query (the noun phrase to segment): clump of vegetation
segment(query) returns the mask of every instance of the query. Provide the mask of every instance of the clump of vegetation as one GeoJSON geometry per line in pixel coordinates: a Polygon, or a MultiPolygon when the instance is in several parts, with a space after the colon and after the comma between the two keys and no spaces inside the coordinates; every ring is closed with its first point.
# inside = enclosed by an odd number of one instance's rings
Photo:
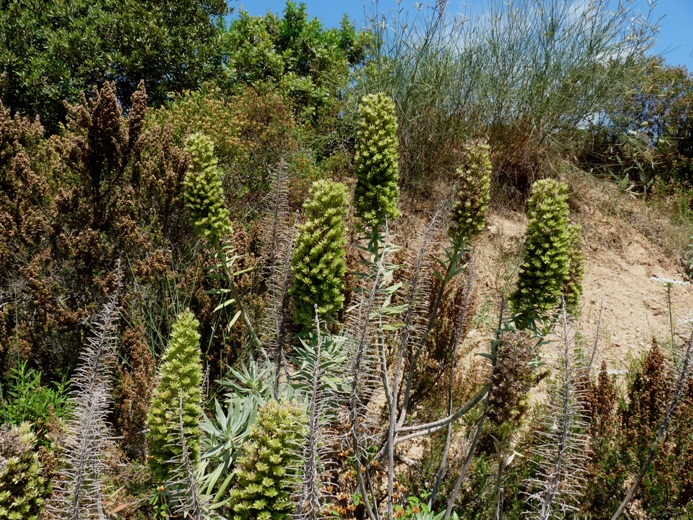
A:
{"type": "Polygon", "coordinates": [[[185,311],[179,315],[172,329],[170,339],[162,359],[158,383],[153,393],[147,424],[149,432],[147,437],[149,452],[149,462],[152,473],[159,482],[166,482],[172,470],[172,460],[182,454],[179,441],[180,417],[181,413],[189,458],[194,463],[199,462],[200,448],[200,434],[202,368],[200,360],[200,336],[197,330],[199,323],[190,311],[185,311]],[[180,403],[181,395],[183,403],[181,412],[180,403]]]}
{"type": "Polygon", "coordinates": [[[346,185],[327,180],[322,180],[314,183],[310,191],[310,198],[304,205],[306,221],[300,226],[291,264],[294,278],[290,293],[294,298],[294,320],[298,323],[308,328],[316,319],[314,306],[317,305],[317,312],[322,320],[331,321],[343,306],[346,268],[346,220],[348,199],[346,185]]]}
{"type": "Polygon", "coordinates": [[[5,425],[0,430],[0,518],[30,520],[35,520],[42,511],[44,499],[48,493],[41,470],[41,465],[38,454],[35,450],[36,440],[28,422],[20,425],[12,427],[5,425]]]}
{"type": "Polygon", "coordinates": [[[0,28],[9,35],[0,60],[0,251],[0,421],[21,426],[0,429],[0,515],[33,518],[44,504],[47,517],[204,518],[218,514],[239,520],[305,518],[492,518],[591,516],[693,517],[693,388],[690,377],[693,342],[681,344],[672,324],[667,350],[657,347],[631,367],[620,385],[604,366],[598,374],[582,352],[583,340],[571,332],[571,315],[579,311],[584,271],[579,228],[569,222],[567,188],[556,180],[535,181],[572,159],[618,179],[631,195],[676,196],[680,220],[690,219],[692,82],[689,73],[643,58],[654,26],[632,10],[638,0],[596,0],[577,7],[570,0],[492,1],[474,24],[453,16],[443,0],[405,21],[401,9],[391,21],[375,16],[369,32],[358,32],[346,18],[339,29],[326,29],[291,0],[281,16],[241,14],[226,27],[212,23],[226,8],[220,0],[181,2],[181,9],[159,21],[148,2],[124,2],[118,14],[102,1],[75,0],[69,21],[54,0],[40,17],[11,0],[0,8],[0,28]],[[495,314],[490,298],[477,310],[474,240],[481,234],[493,195],[495,205],[524,204],[533,184],[518,288],[495,314]],[[85,349],[94,308],[117,288],[85,349]],[[564,342],[555,342],[561,296],[565,300],[564,342]],[[549,399],[535,403],[527,394],[544,379],[549,399]],[[146,34],[147,54],[126,47],[138,33],[146,34]],[[166,68],[151,65],[178,45],[181,51],[166,68]],[[193,17],[194,37],[181,41],[181,20],[193,17]],[[349,229],[349,188],[354,187],[356,227],[349,229]],[[412,460],[411,442],[430,446],[422,459],[412,460]],[[109,41],[88,38],[93,33],[114,35],[109,41]],[[83,87],[111,79],[89,93],[83,87]],[[41,114],[47,127],[25,114],[41,114]],[[234,379],[216,379],[229,370],[234,379]]]}
{"type": "Polygon", "coordinates": [[[259,410],[256,424],[249,435],[249,441],[244,446],[235,471],[237,479],[236,487],[231,493],[231,507],[234,513],[233,520],[284,520],[290,518],[295,506],[291,498],[296,484],[296,470],[294,466],[300,458],[300,446],[305,427],[305,412],[298,406],[271,400],[259,410]]]}

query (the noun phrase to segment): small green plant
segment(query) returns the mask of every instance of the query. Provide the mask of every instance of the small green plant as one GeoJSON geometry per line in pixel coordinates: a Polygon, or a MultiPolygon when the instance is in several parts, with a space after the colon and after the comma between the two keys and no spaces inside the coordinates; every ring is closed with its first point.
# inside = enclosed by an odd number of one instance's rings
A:
{"type": "Polygon", "coordinates": [[[543,179],[534,183],[527,213],[527,228],[524,245],[524,260],[520,267],[517,289],[509,298],[517,317],[516,322],[520,328],[525,328],[534,320],[543,318],[558,305],[570,267],[570,250],[569,209],[567,201],[567,187],[564,183],[551,179],[543,179]]]}
{"type": "Polygon", "coordinates": [[[448,233],[453,242],[457,246],[463,243],[467,243],[481,232],[483,228],[490,198],[490,191],[492,168],[489,145],[484,141],[474,141],[467,146],[465,163],[457,170],[458,180],[456,201],[452,211],[450,227],[448,233]]]}
{"type": "Polygon", "coordinates": [[[364,96],[359,107],[359,118],[354,166],[357,179],[354,202],[357,213],[364,223],[371,228],[376,228],[381,225],[388,219],[396,218],[399,214],[397,203],[399,193],[398,184],[398,153],[397,126],[394,103],[384,92],[364,96]]]}
{"type": "Polygon", "coordinates": [[[35,520],[41,512],[46,492],[46,486],[41,475],[41,466],[38,453],[34,451],[36,440],[28,422],[16,427],[10,427],[6,424],[0,431],[0,518],[11,520],[35,520]]]}
{"type": "Polygon", "coordinates": [[[41,443],[46,432],[47,422],[52,414],[56,417],[61,419],[66,417],[70,410],[70,402],[67,389],[68,385],[66,381],[55,383],[51,386],[45,386],[41,384],[41,372],[27,367],[27,362],[25,361],[12,368],[6,379],[7,383],[4,387],[0,386],[0,423],[18,425],[26,421],[32,423],[41,443]]]}
{"type": "Polygon", "coordinates": [[[315,322],[315,304],[321,319],[330,321],[342,307],[344,302],[344,279],[346,271],[346,227],[345,222],[348,202],[347,189],[344,184],[327,180],[321,180],[314,183],[310,192],[310,198],[304,205],[307,220],[301,225],[292,260],[292,268],[294,275],[293,285],[290,292],[294,299],[294,315],[295,321],[305,327],[309,327],[315,322]]]}
{"type": "Polygon", "coordinates": [[[292,465],[296,464],[300,456],[300,442],[303,437],[305,426],[304,410],[296,405],[282,404],[272,400],[260,410],[256,424],[250,434],[250,440],[244,447],[236,469],[237,484],[230,494],[234,520],[282,520],[290,518],[295,506],[291,497],[295,484],[295,476],[292,470],[292,465]]]}
{"type": "Polygon", "coordinates": [[[202,374],[199,342],[200,336],[197,330],[199,323],[190,311],[186,311],[179,315],[172,329],[171,337],[163,356],[159,380],[154,391],[147,422],[148,432],[149,461],[152,472],[158,481],[164,482],[168,479],[170,472],[171,460],[180,456],[179,429],[180,394],[182,393],[182,410],[184,430],[190,458],[193,463],[199,462],[200,442],[201,392],[202,374]]]}

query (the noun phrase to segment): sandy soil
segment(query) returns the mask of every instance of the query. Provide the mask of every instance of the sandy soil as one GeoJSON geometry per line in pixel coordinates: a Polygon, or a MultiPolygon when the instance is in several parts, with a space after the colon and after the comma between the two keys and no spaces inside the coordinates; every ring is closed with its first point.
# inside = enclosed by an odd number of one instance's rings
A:
{"type": "MultiPolygon", "coordinates": [[[[583,230],[583,248],[587,261],[579,328],[586,344],[593,344],[601,311],[600,341],[598,352],[599,359],[605,359],[613,371],[626,369],[631,357],[643,351],[654,339],[665,341],[671,336],[666,284],[653,278],[682,281],[683,277],[677,264],[635,226],[623,221],[605,217],[599,210],[581,211],[575,216],[583,230]]],[[[507,212],[489,215],[487,228],[477,247],[477,270],[482,294],[489,300],[499,299],[501,289],[511,290],[516,275],[522,239],[526,226],[524,214],[507,212]]],[[[671,299],[676,332],[682,338],[691,334],[693,318],[693,285],[676,285],[671,288],[671,299]]]]}

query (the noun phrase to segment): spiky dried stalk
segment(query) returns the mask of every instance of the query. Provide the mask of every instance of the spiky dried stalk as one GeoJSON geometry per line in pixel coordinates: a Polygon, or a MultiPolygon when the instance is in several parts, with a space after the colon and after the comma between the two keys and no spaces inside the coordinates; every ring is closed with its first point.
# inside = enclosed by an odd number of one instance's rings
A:
{"type": "Polygon", "coordinates": [[[383,351],[381,364],[382,378],[386,387],[387,400],[390,408],[387,438],[388,477],[387,486],[387,500],[388,516],[392,519],[393,511],[395,440],[398,420],[404,421],[409,392],[406,393],[404,402],[400,409],[400,396],[405,374],[405,359],[409,360],[409,375],[406,388],[409,390],[426,335],[428,303],[434,268],[433,254],[439,245],[437,238],[442,228],[441,223],[444,210],[441,203],[420,239],[421,245],[414,259],[410,263],[411,271],[405,303],[404,313],[392,383],[387,382],[390,376],[386,371],[385,356],[383,351]]]}
{"type": "Polygon", "coordinates": [[[210,512],[209,498],[202,494],[199,475],[199,469],[193,459],[188,443],[188,435],[186,431],[183,390],[179,389],[178,422],[178,437],[176,443],[181,453],[168,462],[172,468],[169,479],[166,483],[166,489],[170,490],[172,512],[185,518],[190,518],[194,520],[205,520],[219,517],[210,512]]]}
{"type": "Polygon", "coordinates": [[[119,316],[116,304],[117,290],[97,315],[94,324],[94,330],[80,356],[80,362],[73,379],[72,400],[74,404],[74,413],[67,423],[67,432],[63,446],[65,462],[65,468],[55,485],[54,493],[47,510],[48,518],[76,520],[107,519],[103,500],[102,475],[106,469],[105,454],[109,451],[112,435],[107,419],[111,402],[112,374],[116,361],[116,328],[119,316]]]}
{"type": "Polygon", "coordinates": [[[320,434],[319,399],[317,395],[320,388],[322,352],[322,340],[320,332],[320,323],[316,305],[316,332],[317,336],[316,355],[316,360],[314,369],[309,410],[308,433],[304,449],[303,460],[302,482],[300,495],[297,504],[296,518],[305,518],[311,520],[317,520],[321,507],[321,495],[318,470],[320,465],[318,451],[318,445],[320,434]]]}
{"type": "Polygon", "coordinates": [[[264,241],[266,274],[268,299],[261,329],[261,338],[268,357],[274,360],[275,369],[274,388],[274,398],[279,399],[279,385],[281,374],[287,372],[285,349],[287,342],[287,325],[289,321],[289,291],[292,279],[291,259],[298,227],[297,219],[292,225],[292,216],[289,209],[288,188],[288,177],[286,164],[282,161],[271,174],[274,185],[268,197],[267,210],[264,225],[264,241]]]}
{"type": "MultiPolygon", "coordinates": [[[[453,409],[453,388],[457,354],[465,329],[464,325],[467,319],[473,286],[473,276],[474,272],[473,267],[474,256],[472,255],[470,262],[470,267],[465,290],[463,309],[458,320],[454,343],[452,348],[448,376],[447,414],[451,416],[453,409]]],[[[431,502],[435,501],[440,486],[444,475],[452,439],[452,423],[447,424],[446,441],[441,458],[441,462],[439,467],[431,494],[431,502]]]]}
{"type": "Polygon", "coordinates": [[[536,505],[535,516],[541,520],[548,520],[557,509],[564,515],[569,512],[580,511],[576,504],[582,490],[589,443],[589,437],[586,433],[590,423],[586,414],[584,389],[579,388],[575,379],[575,364],[565,304],[563,308],[564,345],[562,357],[561,383],[551,397],[546,416],[545,426],[538,434],[540,442],[535,451],[540,460],[539,476],[529,481],[530,486],[539,490],[528,495],[529,500],[536,505]]]}

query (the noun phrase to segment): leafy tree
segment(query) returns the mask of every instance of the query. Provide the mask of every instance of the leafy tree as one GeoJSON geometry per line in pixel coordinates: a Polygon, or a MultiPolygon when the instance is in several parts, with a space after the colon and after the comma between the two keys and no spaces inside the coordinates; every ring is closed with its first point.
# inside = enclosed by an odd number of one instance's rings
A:
{"type": "Polygon", "coordinates": [[[631,74],[626,83],[629,88],[626,94],[607,105],[603,112],[603,116],[587,134],[588,140],[581,159],[592,168],[602,169],[609,174],[618,173],[646,188],[656,180],[692,186],[693,182],[693,80],[691,73],[684,67],[666,65],[662,57],[650,57],[640,63],[640,69],[637,74],[631,74]]]}
{"type": "Polygon", "coordinates": [[[343,18],[339,29],[324,29],[319,19],[309,19],[305,4],[297,4],[290,0],[286,4],[282,18],[269,12],[263,17],[253,17],[241,9],[239,17],[233,21],[221,41],[224,57],[224,78],[221,82],[227,91],[234,92],[244,86],[251,86],[259,90],[278,90],[289,97],[294,103],[296,112],[302,119],[316,123],[326,116],[333,115],[347,85],[350,68],[364,61],[368,38],[365,32],[358,33],[347,17],[343,18]]]}
{"type": "Polygon", "coordinates": [[[218,31],[215,19],[228,11],[226,0],[183,0],[175,3],[175,7],[159,0],[10,0],[0,5],[0,97],[5,105],[27,115],[38,115],[49,130],[55,130],[66,114],[62,100],[77,101],[79,93],[107,80],[115,82],[121,102],[129,100],[140,80],[144,80],[152,104],[160,104],[167,99],[169,92],[196,88],[219,70],[221,58],[215,45],[218,31]]]}

